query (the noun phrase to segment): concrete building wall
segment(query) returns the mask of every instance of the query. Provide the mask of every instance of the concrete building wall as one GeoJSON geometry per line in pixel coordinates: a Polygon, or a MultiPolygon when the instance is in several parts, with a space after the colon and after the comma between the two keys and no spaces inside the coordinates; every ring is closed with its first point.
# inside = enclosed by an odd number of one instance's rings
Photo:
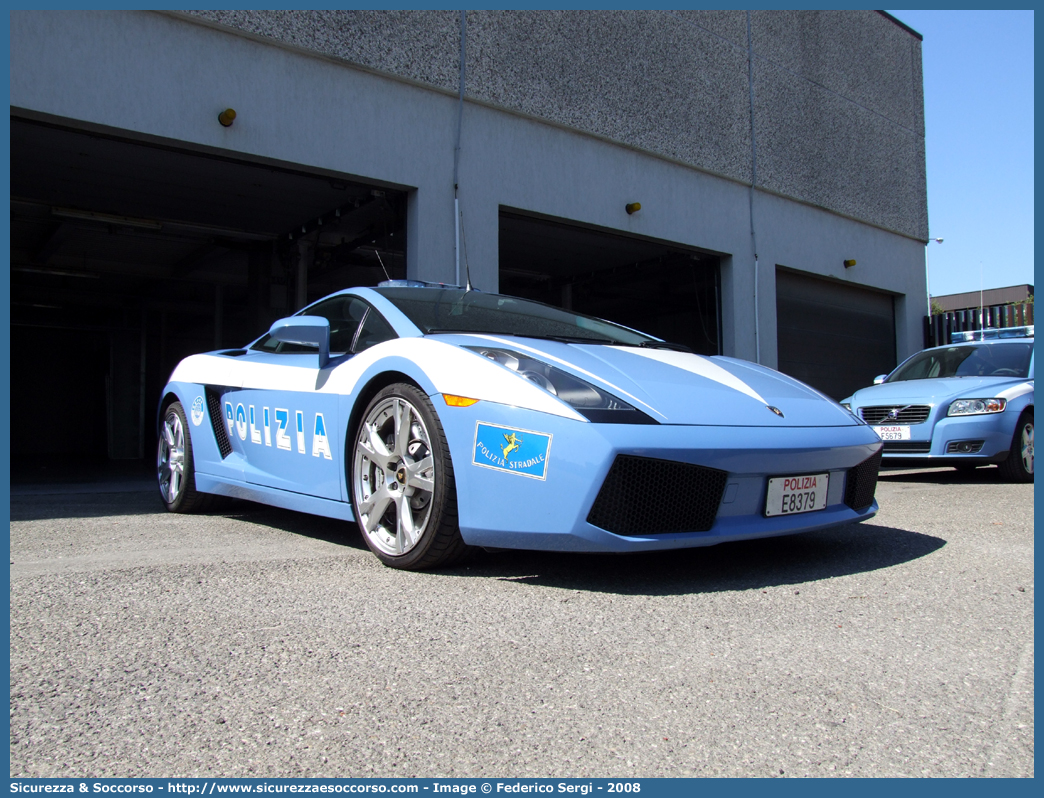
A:
{"type": "MultiPolygon", "coordinates": [[[[927,229],[920,114],[919,41],[889,20],[871,12],[750,15],[755,57],[755,132],[760,190],[750,200],[751,150],[745,12],[477,12],[468,14],[468,97],[463,116],[460,194],[473,282],[490,291],[498,285],[498,211],[507,207],[708,250],[721,255],[723,352],[775,366],[775,265],[890,292],[896,297],[898,358],[921,347],[920,315],[925,296],[923,242],[927,229]],[[886,48],[880,66],[845,67],[844,44],[874,53],[886,48]],[[758,244],[757,311],[750,209],[752,203],[758,244]],[[885,82],[907,80],[907,91],[876,83],[886,64],[885,82]],[[642,212],[628,217],[624,204],[641,201],[642,212]]],[[[452,282],[454,275],[453,155],[458,115],[459,14],[444,12],[203,12],[187,14],[66,11],[11,13],[12,113],[119,132],[182,147],[231,153],[408,189],[409,275],[452,282]],[[227,106],[240,114],[232,128],[221,127],[215,118],[227,106]]]]}
{"type": "MultiPolygon", "coordinates": [[[[466,97],[568,127],[747,183],[753,178],[747,11],[480,11],[467,14],[466,97]]],[[[757,11],[750,13],[757,186],[915,238],[927,238],[923,104],[920,40],[887,18],[873,11],[803,12],[757,11]]],[[[454,12],[292,11],[199,11],[201,18],[454,92],[459,88],[460,16],[454,12]]]]}

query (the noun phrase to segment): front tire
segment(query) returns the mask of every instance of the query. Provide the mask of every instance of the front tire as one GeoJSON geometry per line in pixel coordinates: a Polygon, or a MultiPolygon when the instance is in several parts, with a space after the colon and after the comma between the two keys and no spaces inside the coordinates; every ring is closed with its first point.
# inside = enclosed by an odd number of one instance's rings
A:
{"type": "Polygon", "coordinates": [[[367,546],[387,566],[400,569],[416,570],[446,566],[460,559],[468,551],[459,532],[453,469],[443,429],[428,397],[412,385],[400,383],[383,388],[368,404],[353,438],[351,453],[351,495],[353,511],[367,546]]]}
{"type": "Polygon", "coordinates": [[[1032,410],[1027,410],[1021,415],[1014,434],[1008,457],[999,465],[1002,476],[1008,481],[1022,483],[1029,483],[1034,481],[1034,416],[1032,410]]]}
{"type": "Polygon", "coordinates": [[[168,511],[179,513],[191,513],[203,508],[209,495],[197,491],[195,486],[192,447],[187,421],[181,402],[174,401],[164,412],[157,449],[157,475],[161,497],[168,511]]]}

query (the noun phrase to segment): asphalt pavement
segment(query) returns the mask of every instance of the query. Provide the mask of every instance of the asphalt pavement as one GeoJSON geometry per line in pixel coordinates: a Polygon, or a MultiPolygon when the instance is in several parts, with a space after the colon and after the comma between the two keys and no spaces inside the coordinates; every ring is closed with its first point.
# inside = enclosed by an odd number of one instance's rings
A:
{"type": "Polygon", "coordinates": [[[480,553],[465,565],[435,573],[404,573],[385,568],[369,553],[354,525],[241,502],[217,515],[167,515],[149,482],[134,478],[105,482],[13,485],[11,503],[11,777],[420,776],[432,777],[881,776],[1033,776],[1033,486],[1001,484],[992,468],[968,476],[949,470],[885,473],[877,491],[882,511],[870,522],[820,533],[642,556],[480,553]]]}

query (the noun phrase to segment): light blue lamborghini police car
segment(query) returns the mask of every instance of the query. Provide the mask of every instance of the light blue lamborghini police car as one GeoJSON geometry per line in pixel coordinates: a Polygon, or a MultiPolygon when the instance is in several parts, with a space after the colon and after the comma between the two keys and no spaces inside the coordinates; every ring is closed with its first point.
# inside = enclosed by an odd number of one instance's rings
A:
{"type": "Polygon", "coordinates": [[[393,280],[374,288],[345,289],[273,324],[268,333],[245,348],[191,356],[175,367],[159,408],[158,476],[162,499],[174,513],[201,509],[210,495],[226,495],[357,523],[369,548],[388,566],[410,569],[438,567],[457,560],[470,547],[602,552],[624,552],[689,547],[827,528],[873,517],[881,443],[873,429],[813,389],[768,368],[726,357],[704,357],[619,325],[522,299],[447,286],[393,280]]]}

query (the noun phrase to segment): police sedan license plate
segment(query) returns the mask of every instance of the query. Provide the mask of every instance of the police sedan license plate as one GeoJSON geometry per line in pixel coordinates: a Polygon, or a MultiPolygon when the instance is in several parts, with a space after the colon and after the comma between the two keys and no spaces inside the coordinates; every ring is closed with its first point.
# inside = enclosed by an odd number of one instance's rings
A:
{"type": "Polygon", "coordinates": [[[826,504],[829,474],[820,474],[769,478],[765,514],[769,516],[803,513],[825,509],[826,504]]]}
{"type": "Polygon", "coordinates": [[[911,439],[911,432],[909,426],[874,426],[873,428],[877,433],[882,441],[905,441],[911,439]]]}

